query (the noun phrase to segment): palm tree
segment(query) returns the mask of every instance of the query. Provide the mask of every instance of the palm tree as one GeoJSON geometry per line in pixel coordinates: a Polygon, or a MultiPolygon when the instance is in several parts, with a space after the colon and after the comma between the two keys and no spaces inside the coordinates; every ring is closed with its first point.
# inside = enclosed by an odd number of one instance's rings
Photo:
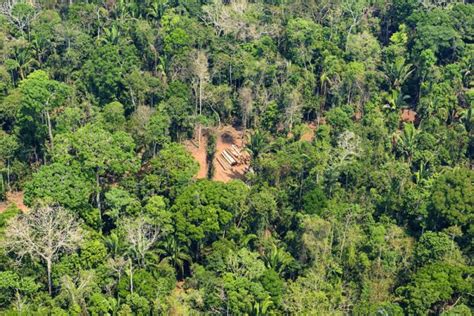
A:
{"type": "Polygon", "coordinates": [[[120,19],[132,19],[137,17],[138,15],[138,7],[135,1],[123,0],[118,0],[117,2],[116,9],[117,7],[116,12],[120,19]]]}
{"type": "Polygon", "coordinates": [[[411,64],[405,62],[405,58],[401,57],[396,58],[395,62],[390,64],[386,65],[386,73],[392,87],[397,90],[400,90],[402,86],[410,76],[413,73],[414,69],[411,64]]]}
{"type": "Polygon", "coordinates": [[[34,68],[39,66],[39,62],[32,56],[30,50],[19,47],[15,47],[14,52],[14,58],[6,61],[10,61],[7,66],[10,71],[16,71],[21,80],[25,79],[26,77],[34,68]]]}
{"type": "Polygon", "coordinates": [[[122,246],[121,242],[119,238],[116,233],[112,233],[108,236],[104,237],[104,240],[105,244],[109,251],[107,252],[114,258],[119,255],[119,252],[122,246]]]}
{"type": "Polygon", "coordinates": [[[324,106],[327,94],[328,88],[328,86],[332,83],[327,72],[323,71],[320,76],[320,94],[321,94],[323,98],[321,104],[321,108],[320,106],[321,113],[324,106]]]}
{"type": "Polygon", "coordinates": [[[184,263],[186,262],[191,263],[191,258],[188,254],[188,247],[179,242],[175,236],[170,235],[163,241],[159,245],[159,251],[164,257],[163,261],[169,261],[178,271],[182,277],[184,274],[184,263]]]}
{"type": "Polygon", "coordinates": [[[147,16],[157,20],[159,20],[162,16],[165,10],[168,6],[168,0],[152,0],[149,4],[147,10],[146,9],[147,15],[147,16]]]}
{"type": "Polygon", "coordinates": [[[64,275],[61,279],[61,295],[67,298],[71,306],[78,306],[81,308],[82,312],[87,314],[87,307],[86,300],[87,296],[93,292],[95,284],[94,280],[95,276],[93,271],[81,271],[78,276],[78,277],[74,279],[68,275],[64,275]]]}
{"type": "Polygon", "coordinates": [[[285,268],[289,265],[292,260],[292,258],[284,249],[278,248],[276,244],[272,244],[270,250],[265,252],[262,257],[263,261],[264,261],[267,268],[272,269],[279,274],[281,274],[285,268]]]}
{"type": "Polygon", "coordinates": [[[429,161],[421,161],[419,165],[418,169],[419,170],[414,173],[415,177],[415,181],[418,185],[418,183],[427,182],[427,180],[429,177],[428,167],[429,161]]]}
{"type": "Polygon", "coordinates": [[[109,28],[104,29],[104,37],[102,37],[102,40],[104,43],[115,44],[113,45],[118,44],[119,38],[120,40],[121,33],[117,26],[115,25],[113,25],[109,28]]]}
{"type": "Polygon", "coordinates": [[[464,125],[466,129],[467,132],[470,133],[474,126],[474,123],[473,108],[471,107],[461,112],[460,117],[461,121],[464,125]]]}
{"type": "Polygon", "coordinates": [[[253,308],[253,309],[250,314],[258,316],[262,315],[266,315],[267,313],[268,308],[274,303],[269,295],[263,299],[263,301],[258,302],[258,301],[254,303],[253,308]]]}
{"type": "Polygon", "coordinates": [[[252,160],[256,159],[265,150],[267,146],[267,138],[265,134],[259,130],[255,130],[248,138],[248,142],[246,145],[246,150],[250,153],[252,160]]]}
{"type": "Polygon", "coordinates": [[[410,164],[414,153],[416,149],[416,145],[417,137],[419,132],[412,123],[404,124],[404,128],[402,132],[398,137],[397,142],[397,146],[401,152],[407,159],[410,164]]]}
{"type": "Polygon", "coordinates": [[[405,100],[406,100],[411,96],[405,95],[398,90],[392,89],[390,94],[389,94],[385,97],[387,104],[386,102],[385,108],[389,108],[391,110],[396,110],[401,108],[406,104],[405,100]]]}

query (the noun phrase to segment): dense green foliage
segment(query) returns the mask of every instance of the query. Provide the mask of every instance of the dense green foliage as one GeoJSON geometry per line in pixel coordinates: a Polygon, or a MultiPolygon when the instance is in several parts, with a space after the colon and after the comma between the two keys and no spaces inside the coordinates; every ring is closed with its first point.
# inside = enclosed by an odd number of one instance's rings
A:
{"type": "MultiPolygon", "coordinates": [[[[22,190],[30,210],[23,214],[12,206],[0,214],[0,315],[156,315],[160,314],[291,315],[471,315],[474,311],[474,5],[462,1],[410,0],[300,0],[113,0],[109,1],[3,0],[0,6],[0,201],[5,200],[8,191],[22,190]],[[200,138],[202,128],[234,125],[244,131],[252,168],[243,179],[226,183],[196,178],[198,164],[182,144],[185,139],[200,138]],[[304,137],[310,124],[315,130],[311,141],[304,137]]],[[[216,149],[216,138],[208,137],[207,161],[212,162],[216,149]]],[[[207,175],[211,179],[215,169],[210,164],[207,175]]]]}

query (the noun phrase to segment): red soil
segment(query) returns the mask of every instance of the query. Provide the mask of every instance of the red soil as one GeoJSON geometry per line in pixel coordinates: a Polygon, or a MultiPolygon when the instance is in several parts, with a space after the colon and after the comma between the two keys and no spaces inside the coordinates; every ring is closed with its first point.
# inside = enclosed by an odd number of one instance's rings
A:
{"type": "Polygon", "coordinates": [[[8,192],[7,195],[7,200],[3,202],[0,202],[0,213],[6,210],[10,204],[14,204],[15,205],[23,212],[24,212],[28,211],[28,207],[23,203],[23,195],[24,195],[22,191],[17,191],[19,192],[8,192]]]}
{"type": "MultiPolygon", "coordinates": [[[[234,145],[240,149],[243,155],[248,155],[244,152],[243,139],[243,133],[231,126],[224,126],[218,129],[211,129],[207,130],[207,133],[214,133],[216,136],[216,151],[213,162],[214,170],[213,180],[218,181],[227,182],[234,179],[242,179],[249,166],[248,163],[244,163],[230,167],[225,169],[216,159],[221,156],[221,154],[224,150],[229,149],[234,145]]],[[[206,150],[207,148],[207,136],[202,136],[201,145],[200,147],[195,140],[189,140],[183,143],[187,149],[199,164],[200,168],[196,178],[200,179],[207,177],[207,173],[208,167],[206,150]]]]}
{"type": "Polygon", "coordinates": [[[402,121],[405,122],[411,122],[411,123],[415,122],[417,113],[415,111],[408,109],[403,109],[400,116],[402,121]]]}
{"type": "Polygon", "coordinates": [[[230,181],[234,179],[242,179],[249,167],[249,163],[244,163],[230,167],[226,171],[217,160],[218,157],[220,157],[222,152],[227,149],[231,149],[232,145],[234,145],[238,147],[243,155],[248,154],[244,152],[243,133],[231,126],[224,126],[216,131],[216,150],[215,157],[213,163],[214,168],[215,168],[213,180],[218,181],[226,182],[230,181]]]}
{"type": "Polygon", "coordinates": [[[206,154],[207,144],[207,136],[202,136],[200,147],[197,141],[191,140],[187,140],[184,144],[186,148],[191,154],[198,163],[200,167],[198,173],[195,178],[199,179],[206,178],[207,176],[208,167],[206,154]]]}
{"type": "Polygon", "coordinates": [[[317,127],[315,122],[311,122],[310,124],[305,124],[305,130],[303,134],[301,136],[300,140],[305,141],[311,142],[314,139],[315,131],[317,127]]]}

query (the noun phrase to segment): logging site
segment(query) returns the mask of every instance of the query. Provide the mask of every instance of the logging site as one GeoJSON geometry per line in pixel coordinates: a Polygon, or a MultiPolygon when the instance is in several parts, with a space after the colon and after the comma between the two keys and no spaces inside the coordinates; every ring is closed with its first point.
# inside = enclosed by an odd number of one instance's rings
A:
{"type": "Polygon", "coordinates": [[[199,179],[209,177],[215,181],[227,182],[234,179],[242,179],[245,174],[249,169],[250,163],[250,156],[245,149],[242,131],[238,130],[231,126],[227,125],[220,128],[202,130],[203,134],[201,138],[200,145],[198,141],[194,140],[189,140],[185,142],[185,146],[189,152],[199,164],[199,170],[196,176],[199,179]],[[212,136],[215,140],[213,153],[208,154],[209,142],[212,136]],[[208,160],[212,161],[211,165],[208,160]]]}

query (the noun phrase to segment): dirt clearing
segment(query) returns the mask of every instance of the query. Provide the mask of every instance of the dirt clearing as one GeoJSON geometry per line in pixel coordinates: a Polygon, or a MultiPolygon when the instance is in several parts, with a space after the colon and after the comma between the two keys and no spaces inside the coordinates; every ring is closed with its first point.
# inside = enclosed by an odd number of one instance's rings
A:
{"type": "Polygon", "coordinates": [[[317,129],[317,126],[315,122],[312,122],[308,124],[303,125],[305,126],[304,129],[303,133],[301,136],[300,140],[305,141],[311,142],[314,138],[316,129],[317,129]]]}
{"type": "Polygon", "coordinates": [[[184,142],[185,147],[199,164],[199,169],[198,173],[195,178],[199,179],[206,178],[208,170],[207,155],[206,151],[207,147],[207,136],[203,135],[201,141],[201,145],[199,146],[198,142],[194,140],[188,140],[184,142]]]}
{"type": "MultiPolygon", "coordinates": [[[[216,137],[216,150],[213,161],[214,173],[212,180],[217,181],[227,182],[233,179],[242,179],[249,168],[250,162],[248,153],[244,149],[243,132],[231,126],[224,126],[217,129],[208,129],[206,132],[208,136],[212,132],[216,137]]],[[[208,164],[207,161],[207,136],[203,136],[199,147],[196,140],[189,140],[183,143],[187,149],[199,164],[200,168],[196,178],[200,179],[207,177],[208,164]]]]}
{"type": "Polygon", "coordinates": [[[23,212],[28,211],[28,207],[23,203],[23,197],[24,195],[22,191],[19,191],[15,192],[8,192],[7,195],[7,200],[2,202],[0,202],[0,213],[6,210],[10,204],[14,204],[15,205],[23,212]]]}
{"type": "Polygon", "coordinates": [[[214,168],[215,168],[213,180],[218,181],[227,182],[233,179],[242,179],[249,168],[250,162],[248,154],[245,150],[243,139],[243,132],[231,126],[224,126],[216,131],[216,151],[213,163],[214,168]],[[235,160],[235,164],[228,163],[225,157],[229,158],[231,155],[230,159],[235,160]]]}

